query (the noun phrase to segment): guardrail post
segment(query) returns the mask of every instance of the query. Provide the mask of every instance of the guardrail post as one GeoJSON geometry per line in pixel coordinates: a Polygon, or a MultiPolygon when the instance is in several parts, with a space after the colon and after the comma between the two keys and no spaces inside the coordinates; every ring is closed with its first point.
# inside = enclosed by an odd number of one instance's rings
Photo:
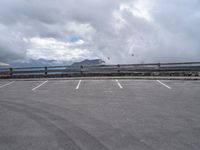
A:
{"type": "Polygon", "coordinates": [[[161,65],[159,62],[158,65],[159,70],[161,65]]]}
{"type": "Polygon", "coordinates": [[[83,65],[81,65],[80,68],[80,73],[82,77],[83,74],[83,65]]]}
{"type": "Polygon", "coordinates": [[[161,64],[159,62],[158,64],[158,75],[160,76],[161,75],[160,70],[160,68],[161,64]]]}
{"type": "Polygon", "coordinates": [[[10,70],[10,78],[14,77],[13,76],[13,68],[8,69],[10,70]]]}
{"type": "Polygon", "coordinates": [[[119,74],[120,72],[120,65],[119,64],[117,65],[118,69],[119,70],[117,70],[119,74]]]}
{"type": "Polygon", "coordinates": [[[45,76],[47,76],[48,72],[48,68],[46,66],[45,68],[45,76]]]}

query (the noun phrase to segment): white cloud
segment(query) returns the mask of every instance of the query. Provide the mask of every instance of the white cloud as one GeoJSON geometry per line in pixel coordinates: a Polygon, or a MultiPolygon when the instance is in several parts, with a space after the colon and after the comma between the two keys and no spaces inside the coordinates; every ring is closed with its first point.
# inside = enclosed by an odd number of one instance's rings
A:
{"type": "Polygon", "coordinates": [[[126,21],[122,16],[120,12],[121,11],[114,11],[113,14],[113,21],[114,19],[113,25],[115,29],[116,27],[117,31],[119,31],[123,28],[125,27],[126,23],[126,21]]]}
{"type": "Polygon", "coordinates": [[[106,59],[110,57],[109,63],[130,63],[172,61],[198,61],[200,58],[200,46],[199,42],[200,36],[200,0],[170,0],[166,1],[162,0],[80,0],[61,0],[57,1],[49,0],[0,0],[0,60],[4,62],[8,62],[12,60],[21,60],[29,58],[62,59],[69,59],[90,58],[92,59],[96,57],[106,59]],[[135,54],[133,58],[133,53],[135,54]]]}
{"type": "Polygon", "coordinates": [[[148,21],[153,21],[153,19],[150,13],[150,12],[153,7],[153,1],[151,0],[152,1],[140,0],[135,0],[137,1],[133,1],[128,3],[124,3],[120,5],[120,9],[118,10],[122,11],[120,12],[127,11],[131,12],[133,16],[137,17],[142,18],[148,21]]]}
{"type": "Polygon", "coordinates": [[[94,28],[88,23],[83,23],[73,22],[69,22],[66,26],[68,32],[70,32],[78,34],[79,36],[84,38],[88,40],[92,40],[92,36],[94,36],[95,32],[96,32],[94,28]]]}
{"type": "Polygon", "coordinates": [[[76,46],[79,46],[83,44],[84,42],[85,41],[81,40],[72,43],[68,42],[59,41],[53,38],[44,38],[34,37],[28,40],[26,38],[26,41],[29,41],[31,46],[31,48],[27,50],[27,57],[30,59],[39,59],[54,60],[63,61],[74,60],[78,60],[90,57],[92,57],[92,52],[86,49],[80,48],[76,48],[76,46]]]}

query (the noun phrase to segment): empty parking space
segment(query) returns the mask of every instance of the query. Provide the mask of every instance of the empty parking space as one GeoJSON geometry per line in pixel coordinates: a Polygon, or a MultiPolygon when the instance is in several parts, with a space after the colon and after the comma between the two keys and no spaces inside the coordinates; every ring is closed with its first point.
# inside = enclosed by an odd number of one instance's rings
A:
{"type": "Polygon", "coordinates": [[[200,82],[196,81],[138,80],[56,80],[24,81],[17,81],[13,82],[6,80],[0,82],[0,112],[0,149],[11,149],[15,148],[28,149],[60,149],[77,150],[81,149],[94,150],[130,150],[134,149],[138,150],[161,149],[169,150],[174,149],[180,150],[185,149],[192,149],[197,150],[200,146],[200,116],[200,95],[199,91],[200,87],[200,82]]]}
{"type": "Polygon", "coordinates": [[[40,81],[9,81],[11,82],[6,82],[6,83],[0,86],[1,88],[1,90],[6,91],[17,91],[15,92],[20,91],[25,92],[29,91],[35,87],[39,84],[40,84],[40,81]]]}
{"type": "Polygon", "coordinates": [[[181,80],[175,81],[170,81],[166,80],[168,81],[162,81],[166,84],[171,87],[173,87],[171,92],[175,93],[179,93],[179,95],[182,94],[180,95],[184,95],[184,92],[187,93],[187,97],[188,96],[190,95],[191,97],[200,95],[198,94],[199,92],[200,86],[200,82],[196,81],[185,81],[181,80]]]}
{"type": "Polygon", "coordinates": [[[82,84],[80,85],[79,89],[84,90],[92,90],[90,91],[97,90],[103,91],[107,90],[109,91],[110,90],[115,90],[120,89],[120,88],[117,82],[115,81],[117,80],[84,80],[80,83],[82,84]]]}
{"type": "Polygon", "coordinates": [[[16,81],[9,81],[11,82],[7,82],[1,83],[0,88],[3,88],[10,85],[14,83],[16,81]]]}
{"type": "Polygon", "coordinates": [[[178,105],[183,105],[189,102],[190,102],[191,105],[187,106],[190,107],[192,104],[194,107],[194,112],[196,109],[200,109],[198,107],[200,101],[198,101],[200,98],[199,90],[200,88],[200,82],[196,81],[183,81],[179,80],[181,81],[165,81],[165,83],[173,88],[170,93],[169,96],[177,98],[177,101],[174,101],[180,104],[178,105]]]}
{"type": "Polygon", "coordinates": [[[1,80],[0,81],[0,86],[1,86],[10,82],[11,81],[1,80]]]}
{"type": "Polygon", "coordinates": [[[156,80],[122,80],[120,81],[121,85],[125,88],[123,89],[128,89],[133,91],[150,92],[155,92],[155,90],[163,90],[165,91],[166,89],[167,88],[156,80]]]}
{"type": "Polygon", "coordinates": [[[193,80],[195,81],[187,81],[181,80],[173,81],[167,80],[165,81],[161,81],[163,82],[170,86],[173,86],[177,88],[181,87],[182,88],[187,88],[196,87],[200,87],[200,82],[198,81],[193,80]]]}

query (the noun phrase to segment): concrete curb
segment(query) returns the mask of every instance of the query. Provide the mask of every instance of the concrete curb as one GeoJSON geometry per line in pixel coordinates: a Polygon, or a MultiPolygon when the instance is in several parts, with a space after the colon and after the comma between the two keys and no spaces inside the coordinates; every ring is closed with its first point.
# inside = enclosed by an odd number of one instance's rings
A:
{"type": "Polygon", "coordinates": [[[200,77],[153,77],[148,76],[144,77],[132,76],[120,77],[122,76],[114,76],[116,77],[112,76],[114,77],[76,77],[60,78],[29,78],[25,79],[27,78],[21,79],[0,79],[0,81],[10,80],[19,81],[36,81],[53,80],[112,80],[116,79],[123,80],[200,80],[200,77]]]}

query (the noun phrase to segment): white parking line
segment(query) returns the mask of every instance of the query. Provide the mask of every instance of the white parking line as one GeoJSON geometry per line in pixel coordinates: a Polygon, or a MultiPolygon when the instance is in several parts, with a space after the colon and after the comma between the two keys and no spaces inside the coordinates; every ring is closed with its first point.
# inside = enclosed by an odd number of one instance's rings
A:
{"type": "Polygon", "coordinates": [[[123,88],[119,81],[117,79],[116,81],[120,89],[124,89],[123,88]]]}
{"type": "Polygon", "coordinates": [[[48,81],[49,80],[45,81],[39,85],[32,89],[32,91],[34,91],[43,85],[48,82],[48,81]]]}
{"type": "Polygon", "coordinates": [[[1,88],[2,88],[9,85],[13,84],[15,81],[11,81],[13,82],[10,82],[1,86],[0,87],[1,88]]]}
{"type": "Polygon", "coordinates": [[[162,82],[158,80],[156,81],[169,89],[173,89],[172,88],[162,82]]]}
{"type": "Polygon", "coordinates": [[[80,86],[82,80],[79,80],[79,81],[76,87],[76,90],[78,90],[80,86]]]}

